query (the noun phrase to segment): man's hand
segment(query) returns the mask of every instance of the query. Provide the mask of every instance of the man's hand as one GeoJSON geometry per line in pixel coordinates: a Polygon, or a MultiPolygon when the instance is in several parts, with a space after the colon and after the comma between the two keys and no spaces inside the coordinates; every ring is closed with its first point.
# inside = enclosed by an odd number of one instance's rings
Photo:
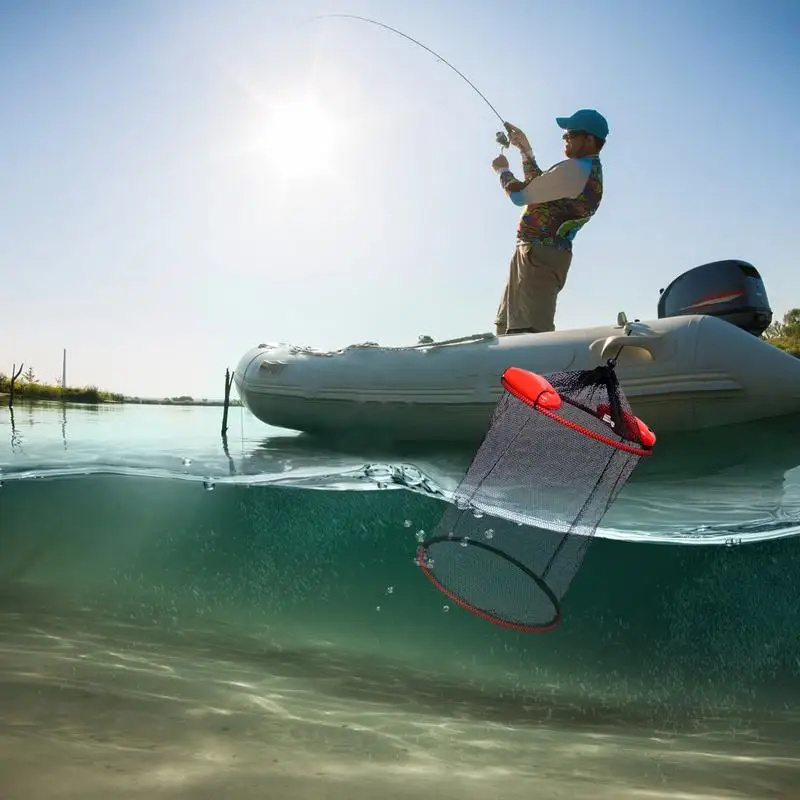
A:
{"type": "Polygon", "coordinates": [[[509,168],[509,163],[505,155],[501,154],[495,158],[492,162],[492,166],[495,171],[500,172],[504,170],[509,168]]]}
{"type": "Polygon", "coordinates": [[[523,131],[510,123],[505,122],[505,127],[509,135],[509,140],[510,144],[516,147],[521,151],[527,152],[531,152],[532,148],[527,137],[523,131]]]}

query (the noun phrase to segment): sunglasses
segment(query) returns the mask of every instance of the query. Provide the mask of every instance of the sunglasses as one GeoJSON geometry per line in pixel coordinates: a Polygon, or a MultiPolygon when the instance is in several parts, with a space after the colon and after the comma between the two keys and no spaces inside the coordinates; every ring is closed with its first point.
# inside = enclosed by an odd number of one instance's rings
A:
{"type": "Polygon", "coordinates": [[[571,140],[571,139],[579,137],[589,135],[584,131],[566,131],[561,138],[565,141],[571,140]]]}

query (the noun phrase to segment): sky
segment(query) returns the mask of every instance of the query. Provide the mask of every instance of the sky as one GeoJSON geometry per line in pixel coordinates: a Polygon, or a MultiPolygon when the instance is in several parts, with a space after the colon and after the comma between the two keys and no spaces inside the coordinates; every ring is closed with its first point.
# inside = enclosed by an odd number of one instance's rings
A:
{"type": "MultiPolygon", "coordinates": [[[[67,349],[68,383],[143,396],[221,397],[225,370],[258,343],[281,341],[327,349],[368,341],[389,345],[413,344],[423,334],[442,339],[491,330],[514,245],[518,214],[491,168],[500,122],[483,100],[448,67],[405,39],[374,25],[317,14],[359,14],[398,28],[444,56],[476,85],[503,118],[526,131],[541,167],[564,158],[556,117],[590,106],[607,116],[611,132],[602,154],[605,186],[601,210],[576,238],[570,275],[558,302],[556,329],[613,323],[619,310],[643,321],[657,317],[658,290],[682,272],[707,261],[739,257],[759,267],[776,319],[800,303],[796,245],[798,181],[794,168],[800,123],[800,3],[780,0],[623,0],[555,2],[466,0],[292,0],[168,0],[110,3],[105,0],[0,0],[0,373],[23,361],[48,383],[60,376],[63,347],[67,349]]],[[[510,151],[511,167],[521,176],[518,153],[510,151]]]]}

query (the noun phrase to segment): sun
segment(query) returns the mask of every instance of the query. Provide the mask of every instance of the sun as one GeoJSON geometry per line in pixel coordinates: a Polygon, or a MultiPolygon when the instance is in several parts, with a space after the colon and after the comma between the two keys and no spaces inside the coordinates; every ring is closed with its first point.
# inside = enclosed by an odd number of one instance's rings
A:
{"type": "Polygon", "coordinates": [[[341,148],[345,140],[345,125],[315,94],[308,93],[301,95],[269,99],[264,104],[264,113],[253,133],[253,148],[268,164],[271,170],[285,177],[305,177],[331,175],[336,172],[338,158],[342,157],[341,148]]]}

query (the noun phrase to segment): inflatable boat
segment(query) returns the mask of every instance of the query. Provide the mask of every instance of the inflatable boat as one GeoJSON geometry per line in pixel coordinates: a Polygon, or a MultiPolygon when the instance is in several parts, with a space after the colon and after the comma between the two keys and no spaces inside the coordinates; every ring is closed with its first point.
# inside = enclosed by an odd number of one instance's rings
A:
{"type": "Polygon", "coordinates": [[[800,361],[760,338],[773,318],[759,270],[745,261],[727,260],[701,265],[678,276],[660,295],[656,319],[629,321],[622,311],[614,324],[542,333],[528,333],[499,336],[487,332],[444,341],[423,340],[408,347],[383,347],[369,342],[330,352],[284,344],[261,344],[242,355],[234,374],[235,387],[244,405],[266,425],[326,436],[367,435],[383,440],[477,442],[485,434],[501,390],[500,377],[512,365],[543,374],[561,370],[586,369],[615,358],[620,382],[635,413],[657,433],[710,428],[800,412],[800,361]]]}

